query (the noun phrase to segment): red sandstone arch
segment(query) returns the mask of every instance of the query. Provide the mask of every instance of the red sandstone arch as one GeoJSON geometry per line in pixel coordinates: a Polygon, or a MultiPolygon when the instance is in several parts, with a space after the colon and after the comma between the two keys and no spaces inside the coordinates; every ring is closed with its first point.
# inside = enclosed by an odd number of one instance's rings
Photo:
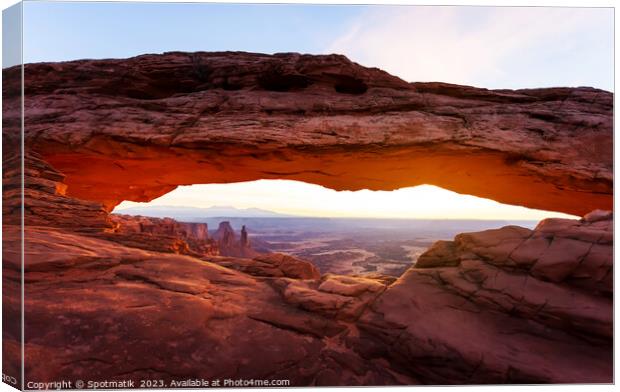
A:
{"type": "MultiPolygon", "coordinates": [[[[596,208],[611,209],[613,186],[612,120],[613,94],[590,88],[560,88],[525,90],[491,90],[437,83],[407,83],[380,70],[361,67],[340,55],[318,56],[291,54],[267,55],[243,53],[174,53],[146,55],[124,60],[86,60],[61,63],[30,64],[25,66],[25,143],[66,175],[67,194],[78,198],[103,202],[109,210],[123,200],[148,201],[184,184],[218,183],[277,178],[300,180],[340,190],[372,189],[389,190],[426,183],[463,193],[489,198],[504,203],[582,215],[596,208]]],[[[19,116],[19,86],[5,85],[8,122],[19,116]]]]}

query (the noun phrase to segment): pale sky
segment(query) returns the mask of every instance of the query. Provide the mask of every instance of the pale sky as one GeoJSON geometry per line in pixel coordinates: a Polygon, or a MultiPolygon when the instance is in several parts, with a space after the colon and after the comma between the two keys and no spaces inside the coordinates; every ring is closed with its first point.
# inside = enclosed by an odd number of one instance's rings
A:
{"type": "MultiPolygon", "coordinates": [[[[178,3],[28,2],[24,6],[24,41],[23,56],[25,62],[62,61],[86,58],[123,58],[146,53],[159,53],[167,51],[208,51],[235,50],[266,53],[295,52],[318,54],[340,53],[365,66],[381,68],[408,81],[438,81],[490,88],[525,88],[559,86],[590,86],[613,91],[613,8],[379,6],[327,5],[262,5],[178,3]]],[[[552,214],[501,205],[491,201],[457,194],[428,186],[389,192],[337,192],[316,186],[285,181],[260,181],[252,183],[182,187],[151,203],[163,205],[258,207],[280,212],[319,216],[439,217],[511,219],[538,219],[552,214]]],[[[12,63],[4,58],[3,65],[12,63]]]]}
{"type": "Polygon", "coordinates": [[[590,86],[612,91],[613,87],[613,8],[527,7],[407,6],[255,4],[57,2],[24,2],[24,62],[61,61],[88,58],[123,58],[148,53],[171,51],[218,51],[233,50],[268,53],[295,52],[318,54],[341,53],[365,66],[381,68],[408,81],[439,81],[489,88],[524,88],[554,86],[590,86]]]}
{"type": "Polygon", "coordinates": [[[237,208],[250,208],[254,207],[292,215],[335,217],[380,217],[384,218],[457,219],[479,219],[538,220],[549,217],[573,217],[568,215],[501,204],[492,200],[467,195],[463,195],[434,186],[428,185],[405,188],[394,191],[335,191],[318,185],[288,180],[260,180],[249,182],[184,186],[148,203],[124,202],[116,208],[116,212],[131,207],[148,205],[205,207],[218,206],[233,206],[237,208]]]}
{"type": "Polygon", "coordinates": [[[330,43],[328,51],[344,53],[357,62],[379,67],[408,81],[441,81],[488,88],[504,88],[515,89],[528,87],[591,86],[613,91],[613,10],[608,8],[494,7],[386,7],[376,10],[366,10],[354,19],[346,32],[330,43]]]}

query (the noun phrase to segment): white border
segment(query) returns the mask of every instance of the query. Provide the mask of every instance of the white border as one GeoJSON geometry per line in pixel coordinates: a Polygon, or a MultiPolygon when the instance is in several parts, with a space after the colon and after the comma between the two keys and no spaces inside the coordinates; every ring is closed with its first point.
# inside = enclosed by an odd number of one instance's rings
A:
{"type": "MultiPolygon", "coordinates": [[[[302,1],[298,0],[280,1],[245,0],[241,1],[227,0],[220,0],[219,3],[250,3],[254,4],[267,3],[318,4],[370,4],[393,5],[450,5],[473,6],[532,6],[541,7],[545,6],[566,7],[615,7],[617,2],[609,0],[521,0],[517,1],[511,0],[500,1],[486,0],[475,0],[471,1],[463,0],[440,1],[432,0],[419,1],[415,0],[377,0],[373,1],[363,0],[338,0],[334,1],[324,0],[302,1]]],[[[583,389],[588,391],[603,391],[612,390],[613,386],[609,385],[551,385],[549,386],[468,386],[446,387],[429,387],[436,391],[472,390],[480,388],[487,391],[497,389],[508,392],[523,391],[531,391],[535,389],[543,389],[547,391],[566,391],[571,392],[583,389]]],[[[212,3],[216,1],[152,0],[135,0],[131,2],[159,2],[182,3],[212,3]]],[[[337,388],[328,387],[320,389],[325,392],[346,391],[353,391],[360,388],[337,388]]],[[[0,5],[3,10],[17,3],[17,0],[0,0],[0,5]]],[[[375,387],[372,389],[383,390],[390,388],[395,388],[411,390],[420,386],[400,386],[396,387],[375,387]]],[[[267,389],[245,388],[243,389],[229,389],[233,391],[247,391],[251,390],[270,391],[276,391],[280,389],[267,389]]],[[[0,382],[0,392],[16,390],[5,384],[0,382]]],[[[614,59],[617,52],[615,48],[618,41],[618,32],[614,30],[614,59]]],[[[108,0],[104,1],[90,0],[81,0],[81,2],[120,2],[125,0],[108,0]]],[[[618,155],[614,139],[614,170],[618,155]]],[[[614,318],[614,336],[618,337],[618,324],[614,318]]],[[[618,249],[614,246],[614,260],[618,259],[618,249]]],[[[614,114],[614,136],[618,120],[614,114]]],[[[614,61],[614,75],[618,65],[617,61],[614,61]]],[[[189,389],[167,389],[174,391],[186,391],[189,389]]],[[[614,110],[617,104],[616,96],[614,94],[614,110]]],[[[615,269],[614,279],[618,277],[618,269],[615,269]]],[[[614,292],[614,304],[617,304],[615,290],[614,292]]],[[[614,185],[614,202],[615,200],[616,190],[614,185]]],[[[22,291],[23,289],[23,272],[22,274],[22,291]]],[[[614,348],[617,347],[614,338],[614,348]]],[[[614,220],[614,232],[616,229],[614,220]]],[[[614,241],[617,239],[614,233],[614,241]]],[[[616,307],[614,305],[614,317],[616,307]]],[[[614,376],[616,367],[614,365],[614,376]]]]}

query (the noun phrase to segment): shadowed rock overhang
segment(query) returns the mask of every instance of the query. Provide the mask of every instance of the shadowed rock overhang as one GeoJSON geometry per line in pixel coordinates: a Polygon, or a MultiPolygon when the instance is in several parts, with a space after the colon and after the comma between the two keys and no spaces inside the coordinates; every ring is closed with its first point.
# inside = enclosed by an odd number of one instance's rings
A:
{"type": "MultiPolygon", "coordinates": [[[[595,209],[611,209],[613,184],[612,125],[613,95],[608,92],[587,87],[514,90],[491,90],[441,83],[408,83],[375,68],[365,68],[340,55],[316,56],[291,53],[271,55],[234,52],[170,53],[119,59],[28,64],[24,67],[25,89],[25,143],[66,176],[67,196],[101,202],[110,210],[123,200],[150,201],[184,184],[221,183],[266,179],[287,179],[305,181],[338,190],[389,190],[429,183],[461,193],[493,199],[503,203],[581,215],[595,209]]],[[[4,90],[5,144],[15,140],[15,128],[20,116],[20,86],[10,76],[21,68],[11,68],[6,71],[4,90]]]]}

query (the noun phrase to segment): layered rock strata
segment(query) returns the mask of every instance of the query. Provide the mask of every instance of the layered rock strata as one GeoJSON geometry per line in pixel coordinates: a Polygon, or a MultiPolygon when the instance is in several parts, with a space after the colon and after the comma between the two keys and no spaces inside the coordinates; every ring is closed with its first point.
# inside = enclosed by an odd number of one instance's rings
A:
{"type": "MultiPolygon", "coordinates": [[[[339,55],[317,56],[290,53],[271,55],[235,52],[197,53],[176,52],[117,60],[81,60],[72,62],[25,64],[25,141],[66,176],[69,196],[103,203],[109,211],[122,200],[149,201],[170,191],[179,185],[246,181],[260,179],[290,179],[313,183],[339,190],[390,190],[427,183],[505,203],[582,215],[597,208],[612,209],[612,93],[590,88],[556,88],[513,90],[491,90],[440,83],[408,83],[375,68],[365,68],[339,55]]],[[[20,85],[10,82],[4,88],[6,122],[17,122],[21,116],[20,85]]],[[[9,82],[11,74],[21,72],[21,68],[5,69],[9,82]]]]}
{"type": "Polygon", "coordinates": [[[162,252],[169,252],[199,256],[208,255],[219,255],[219,248],[217,242],[209,237],[207,223],[192,223],[178,222],[170,218],[158,218],[122,215],[115,214],[110,216],[114,226],[113,232],[102,236],[106,239],[124,244],[131,247],[140,248],[162,252]]]}
{"type": "Polygon", "coordinates": [[[294,279],[317,279],[321,276],[319,270],[311,263],[286,254],[273,253],[251,258],[244,258],[222,257],[217,258],[207,257],[202,259],[212,262],[222,266],[244,272],[252,276],[271,277],[286,277],[294,279]]]}
{"type": "MultiPolygon", "coordinates": [[[[348,335],[350,326],[288,304],[265,278],[258,278],[188,256],[148,251],[124,246],[117,243],[49,227],[31,227],[26,230],[25,301],[25,343],[26,379],[47,382],[60,379],[113,380],[163,380],[166,384],[197,378],[204,379],[287,380],[291,386],[326,385],[382,385],[416,383],[412,377],[392,371],[381,362],[368,362],[344,344],[344,336],[348,335]]],[[[2,234],[8,243],[19,242],[19,227],[9,225],[2,234]]],[[[5,298],[4,306],[12,306],[16,298],[5,298]]],[[[9,339],[6,345],[19,347],[19,342],[9,339]]]]}
{"type": "Polygon", "coordinates": [[[408,369],[420,379],[432,383],[509,383],[575,382],[598,383],[611,381],[613,351],[612,251],[613,225],[611,212],[596,211],[580,220],[546,219],[533,230],[510,226],[499,229],[458,235],[453,241],[437,243],[419,258],[418,262],[384,292],[359,319],[358,326],[363,332],[354,344],[367,349],[364,355],[369,358],[388,357],[397,368],[408,369]]]}
{"type": "Polygon", "coordinates": [[[226,256],[248,258],[252,258],[260,255],[261,253],[251,248],[246,228],[243,226],[239,236],[236,234],[229,221],[223,221],[218,225],[218,229],[214,232],[212,237],[218,243],[219,252],[222,256],[226,256]]]}
{"type": "MultiPolygon", "coordinates": [[[[206,378],[289,379],[292,386],[487,383],[584,383],[613,381],[612,324],[612,207],[612,94],[589,88],[561,88],[507,91],[432,83],[406,83],[379,70],[361,67],[341,56],[265,55],[242,53],[170,53],[123,60],[90,60],[25,66],[25,116],[26,158],[22,196],[19,155],[4,154],[3,280],[14,292],[25,273],[25,379],[45,382],[63,379],[121,380],[206,378]],[[180,224],[167,221],[161,226],[116,221],[106,212],[122,200],[148,201],[182,184],[234,182],[267,178],[298,179],[338,189],[392,189],[426,183],[507,203],[583,215],[597,209],[580,220],[544,220],[534,231],[516,227],[459,235],[452,241],[438,242],[400,277],[319,275],[313,265],[282,255],[249,258],[181,255],[185,248],[153,248],[120,238],[138,234],[158,239],[180,224]],[[21,258],[21,196],[25,199],[24,265],[21,258]]],[[[20,91],[14,69],[5,70],[8,82],[3,86],[4,142],[14,145],[21,113],[20,91]]],[[[22,333],[14,322],[4,333],[3,352],[18,358],[22,333]]],[[[3,296],[3,307],[16,315],[21,307],[19,295],[3,296]]],[[[184,228],[184,243],[204,237],[205,228],[184,228]]]]}
{"type": "Polygon", "coordinates": [[[24,159],[23,180],[22,179],[22,161],[20,156],[16,155],[3,161],[3,215],[5,224],[20,224],[23,204],[24,226],[49,226],[81,231],[98,233],[110,229],[114,226],[107,212],[99,202],[77,199],[66,195],[67,186],[64,182],[65,176],[45,161],[36,153],[29,151],[24,159]]]}
{"type": "MultiPolygon", "coordinates": [[[[211,256],[205,259],[138,249],[64,229],[38,226],[26,228],[26,360],[33,365],[46,357],[46,366],[27,367],[26,376],[42,380],[65,378],[119,379],[153,377],[169,381],[193,377],[289,379],[293,385],[366,385],[411,384],[612,382],[612,299],[607,278],[611,265],[610,241],[611,215],[596,213],[581,220],[545,220],[533,231],[512,227],[457,236],[449,253],[432,248],[399,279],[329,275],[319,276],[315,269],[302,261],[283,256],[278,267],[265,267],[266,261],[211,256]],[[583,254],[565,253],[558,263],[553,243],[576,239],[589,245],[583,254]],[[530,253],[526,242],[540,241],[530,253]],[[550,265],[564,277],[551,272],[550,265]]],[[[4,230],[5,242],[19,241],[19,227],[7,225],[4,230]]],[[[7,260],[19,266],[19,258],[7,253],[7,260]]],[[[7,298],[4,306],[11,307],[16,298],[7,298]]]]}

